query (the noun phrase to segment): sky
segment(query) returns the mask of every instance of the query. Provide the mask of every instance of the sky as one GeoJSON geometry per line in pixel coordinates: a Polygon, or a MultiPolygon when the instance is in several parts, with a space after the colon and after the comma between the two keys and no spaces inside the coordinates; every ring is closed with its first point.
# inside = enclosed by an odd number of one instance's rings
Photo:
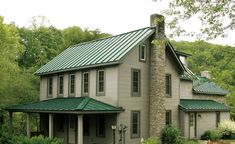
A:
{"type": "MultiPolygon", "coordinates": [[[[152,14],[159,13],[168,6],[167,0],[160,0],[159,2],[155,2],[152,0],[0,0],[0,15],[4,17],[4,21],[7,23],[14,22],[17,26],[24,27],[22,26],[28,27],[30,24],[30,20],[35,16],[44,16],[51,22],[49,23],[59,29],[63,29],[72,26],[80,26],[81,28],[98,29],[102,32],[109,33],[115,35],[142,28],[150,26],[150,15],[152,14]]],[[[209,42],[226,45],[235,46],[235,41],[234,43],[233,37],[235,37],[235,33],[233,30],[227,38],[219,38],[209,42]]],[[[198,19],[194,19],[182,25],[187,30],[194,29],[199,29],[200,25],[200,21],[198,19]]],[[[192,41],[196,39],[193,37],[175,37],[172,39],[179,40],[185,40],[192,41]]],[[[168,32],[166,29],[166,34],[168,32]]]]}

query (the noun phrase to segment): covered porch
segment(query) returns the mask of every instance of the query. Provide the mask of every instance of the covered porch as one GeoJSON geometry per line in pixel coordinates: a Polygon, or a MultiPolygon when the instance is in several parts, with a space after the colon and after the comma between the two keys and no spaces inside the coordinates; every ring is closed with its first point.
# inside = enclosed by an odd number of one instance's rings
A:
{"type": "Polygon", "coordinates": [[[56,137],[63,139],[64,144],[80,144],[107,143],[112,143],[112,138],[113,138],[111,126],[117,124],[117,114],[123,111],[123,109],[118,107],[113,106],[96,100],[88,97],[76,97],[72,98],[56,98],[33,103],[26,104],[14,106],[6,108],[7,112],[9,110],[10,118],[9,124],[12,129],[13,112],[23,112],[27,114],[27,136],[30,137],[31,135],[31,113],[38,113],[40,116],[40,131],[42,134],[51,138],[56,137]]]}
{"type": "Polygon", "coordinates": [[[187,138],[192,139],[197,138],[195,139],[200,139],[202,134],[207,130],[213,130],[217,128],[219,123],[224,120],[230,119],[229,108],[229,107],[221,103],[211,100],[191,99],[182,99],[180,100],[179,111],[179,117],[180,121],[179,125],[183,136],[187,138]]]}

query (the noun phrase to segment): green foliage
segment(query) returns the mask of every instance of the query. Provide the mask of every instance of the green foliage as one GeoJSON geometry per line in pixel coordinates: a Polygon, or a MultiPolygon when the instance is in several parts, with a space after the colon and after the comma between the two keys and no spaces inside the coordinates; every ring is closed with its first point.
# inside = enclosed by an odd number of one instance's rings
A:
{"type": "MultiPolygon", "coordinates": [[[[164,15],[168,15],[170,18],[170,22],[167,23],[169,28],[173,29],[172,34],[175,35],[182,35],[186,32],[189,36],[193,34],[201,38],[213,39],[219,36],[223,36],[222,37],[226,36],[227,32],[230,30],[234,30],[235,26],[234,24],[235,20],[234,18],[235,14],[235,1],[233,0],[178,0],[170,0],[169,3],[169,7],[163,11],[164,15]],[[201,23],[200,31],[196,31],[190,32],[192,31],[185,32],[187,31],[183,28],[181,23],[196,17],[198,17],[198,21],[202,22],[201,23]]],[[[153,0],[156,1],[161,1],[159,0],[153,0]]]]}
{"type": "Polygon", "coordinates": [[[182,138],[180,136],[180,131],[176,126],[170,125],[168,126],[167,126],[163,129],[162,134],[162,143],[165,144],[182,144],[183,142],[182,138]]]}
{"type": "Polygon", "coordinates": [[[140,142],[142,143],[140,144],[160,144],[160,142],[158,138],[149,138],[140,142]]]}
{"type": "Polygon", "coordinates": [[[39,136],[35,136],[31,138],[30,138],[23,136],[16,136],[12,138],[13,143],[11,144],[15,143],[13,144],[63,144],[63,141],[59,139],[55,138],[52,139],[52,138],[45,137],[41,135],[39,136]]]}
{"type": "Polygon", "coordinates": [[[209,140],[216,141],[220,139],[221,139],[222,136],[220,132],[215,130],[214,131],[208,130],[206,131],[205,131],[203,135],[201,137],[202,140],[209,140]]]}
{"type": "Polygon", "coordinates": [[[235,139],[235,122],[230,120],[225,120],[223,121],[222,121],[219,125],[218,129],[221,134],[223,139],[235,139]]]}

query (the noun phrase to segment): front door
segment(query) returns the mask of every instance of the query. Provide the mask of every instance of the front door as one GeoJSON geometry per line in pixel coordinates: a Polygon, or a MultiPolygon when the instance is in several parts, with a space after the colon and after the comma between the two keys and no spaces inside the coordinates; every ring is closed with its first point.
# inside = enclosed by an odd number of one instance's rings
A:
{"type": "Polygon", "coordinates": [[[75,124],[75,115],[70,115],[69,118],[69,130],[67,131],[69,131],[68,135],[69,139],[69,144],[75,144],[76,140],[75,142],[76,136],[75,138],[76,131],[75,127],[76,129],[75,124]]]}
{"type": "Polygon", "coordinates": [[[189,113],[189,137],[190,139],[195,138],[196,138],[196,133],[197,129],[196,131],[197,123],[197,119],[196,115],[198,114],[195,113],[189,113]]]}

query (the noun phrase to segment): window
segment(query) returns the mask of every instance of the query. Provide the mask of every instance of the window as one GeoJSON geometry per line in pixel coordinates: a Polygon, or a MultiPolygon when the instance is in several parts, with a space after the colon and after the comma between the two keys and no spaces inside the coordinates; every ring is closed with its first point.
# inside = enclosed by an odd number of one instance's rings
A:
{"type": "Polygon", "coordinates": [[[69,94],[70,96],[74,96],[75,92],[75,74],[70,74],[69,77],[69,94]]]}
{"type": "Polygon", "coordinates": [[[140,61],[144,61],[145,63],[146,59],[146,48],[147,50],[146,45],[142,44],[141,46],[140,44],[139,51],[139,59],[140,61]]]}
{"type": "Polygon", "coordinates": [[[69,118],[69,126],[71,129],[75,128],[75,120],[76,122],[75,117],[74,115],[70,115],[69,118]]]}
{"type": "Polygon", "coordinates": [[[132,89],[131,87],[132,91],[132,96],[139,96],[140,94],[140,70],[132,69],[132,77],[131,75],[132,79],[132,89]]]}
{"type": "Polygon", "coordinates": [[[167,110],[166,113],[166,125],[170,125],[171,123],[171,110],[167,110]]]}
{"type": "Polygon", "coordinates": [[[82,91],[83,95],[88,95],[89,91],[89,73],[87,72],[83,72],[82,79],[82,84],[83,82],[82,87],[82,91]]]}
{"type": "Polygon", "coordinates": [[[53,91],[53,78],[51,77],[49,77],[47,81],[47,95],[48,97],[52,97],[53,91]]]}
{"type": "Polygon", "coordinates": [[[63,95],[64,82],[64,78],[63,75],[59,75],[61,76],[58,76],[58,95],[61,96],[63,95]]]}
{"type": "Polygon", "coordinates": [[[171,75],[170,74],[166,74],[166,78],[165,76],[166,79],[165,81],[166,87],[166,94],[167,96],[171,96],[171,75]]]}
{"type": "Polygon", "coordinates": [[[89,116],[83,116],[83,135],[85,136],[89,136],[89,116]]]}
{"type": "Polygon", "coordinates": [[[105,116],[104,115],[100,115],[96,117],[96,133],[97,137],[105,137],[105,116]]]}
{"type": "Polygon", "coordinates": [[[131,138],[139,138],[140,136],[140,111],[132,111],[131,114],[131,138]]]}
{"type": "Polygon", "coordinates": [[[105,86],[104,88],[105,84],[105,75],[104,70],[98,70],[97,75],[97,94],[102,94],[100,95],[104,94],[105,90],[105,86]]]}
{"type": "Polygon", "coordinates": [[[217,128],[220,122],[220,112],[216,112],[216,126],[217,128]]]}
{"type": "Polygon", "coordinates": [[[189,126],[192,127],[194,126],[194,113],[189,113],[189,126]]]}

